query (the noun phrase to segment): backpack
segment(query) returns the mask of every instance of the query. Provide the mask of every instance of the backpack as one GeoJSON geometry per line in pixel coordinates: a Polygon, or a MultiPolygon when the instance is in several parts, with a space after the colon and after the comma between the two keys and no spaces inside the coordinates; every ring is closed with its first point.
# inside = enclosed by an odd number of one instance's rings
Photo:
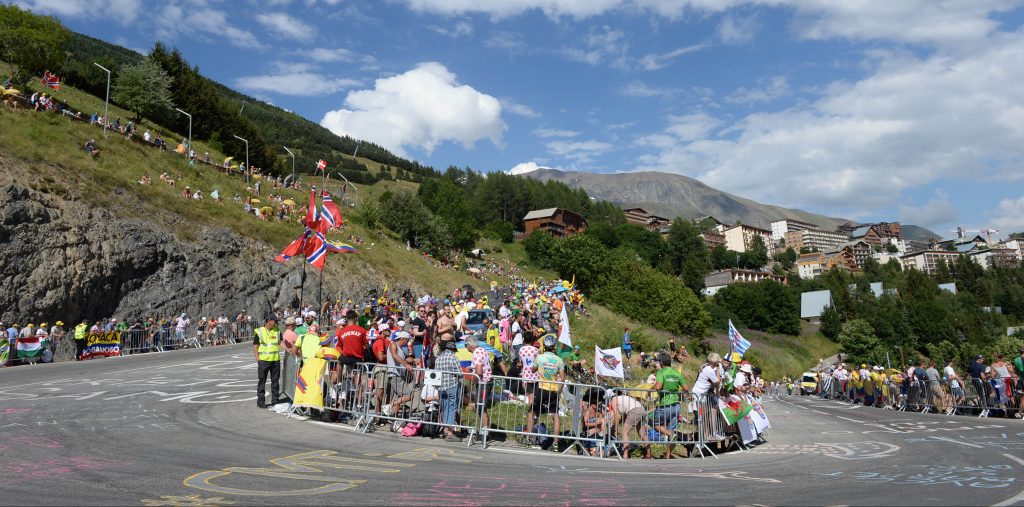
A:
{"type": "Polygon", "coordinates": [[[401,434],[405,437],[409,437],[416,436],[420,431],[422,426],[422,422],[408,422],[401,430],[401,434]]]}
{"type": "Polygon", "coordinates": [[[534,438],[538,444],[543,450],[547,450],[551,447],[554,442],[553,437],[549,436],[548,437],[549,433],[547,429],[546,424],[540,423],[534,427],[534,432],[541,435],[546,435],[544,436],[538,436],[534,438]]]}

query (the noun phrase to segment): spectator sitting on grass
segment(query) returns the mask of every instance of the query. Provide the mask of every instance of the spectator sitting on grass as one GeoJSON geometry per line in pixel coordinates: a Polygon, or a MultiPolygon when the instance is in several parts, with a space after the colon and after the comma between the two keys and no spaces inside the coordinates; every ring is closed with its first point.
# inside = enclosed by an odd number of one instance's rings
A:
{"type": "Polygon", "coordinates": [[[148,174],[149,173],[144,173],[144,174],[139,181],[139,184],[144,185],[149,185],[151,182],[151,180],[148,174]]]}
{"type": "Polygon", "coordinates": [[[85,148],[86,152],[90,154],[94,158],[98,158],[100,155],[100,149],[96,145],[95,139],[91,139],[86,143],[85,148]]]}

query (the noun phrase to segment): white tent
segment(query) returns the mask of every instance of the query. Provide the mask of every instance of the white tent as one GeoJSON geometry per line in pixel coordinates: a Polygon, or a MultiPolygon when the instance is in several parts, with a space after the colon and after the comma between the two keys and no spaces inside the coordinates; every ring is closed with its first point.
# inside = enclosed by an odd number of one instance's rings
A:
{"type": "Polygon", "coordinates": [[[810,319],[820,317],[826,308],[832,306],[832,300],[830,291],[826,290],[807,292],[801,294],[801,319],[810,319]]]}

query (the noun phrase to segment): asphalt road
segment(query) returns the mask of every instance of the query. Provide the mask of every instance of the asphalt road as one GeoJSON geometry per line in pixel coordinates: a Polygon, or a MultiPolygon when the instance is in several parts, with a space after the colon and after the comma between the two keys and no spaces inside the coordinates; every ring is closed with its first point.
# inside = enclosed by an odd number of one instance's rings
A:
{"type": "Polygon", "coordinates": [[[898,413],[797,397],[764,403],[773,425],[770,441],[750,451],[722,454],[716,459],[637,460],[621,461],[559,456],[553,453],[488,449],[415,438],[401,438],[387,432],[361,435],[344,426],[292,419],[255,407],[255,369],[249,347],[237,346],[0,370],[0,468],[3,472],[0,505],[246,505],[250,504],[535,505],[573,504],[596,505],[1024,505],[1024,425],[1020,421],[898,413]]]}

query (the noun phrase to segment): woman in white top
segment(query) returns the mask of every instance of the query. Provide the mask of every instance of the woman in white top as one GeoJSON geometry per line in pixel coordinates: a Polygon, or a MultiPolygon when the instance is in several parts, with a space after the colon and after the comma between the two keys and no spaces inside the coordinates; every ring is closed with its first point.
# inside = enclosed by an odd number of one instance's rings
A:
{"type": "Polygon", "coordinates": [[[952,365],[952,359],[948,359],[946,365],[942,372],[949,388],[951,400],[947,400],[946,405],[950,407],[946,410],[946,414],[952,414],[955,410],[955,405],[961,405],[964,401],[964,393],[962,384],[958,375],[952,365]]]}

